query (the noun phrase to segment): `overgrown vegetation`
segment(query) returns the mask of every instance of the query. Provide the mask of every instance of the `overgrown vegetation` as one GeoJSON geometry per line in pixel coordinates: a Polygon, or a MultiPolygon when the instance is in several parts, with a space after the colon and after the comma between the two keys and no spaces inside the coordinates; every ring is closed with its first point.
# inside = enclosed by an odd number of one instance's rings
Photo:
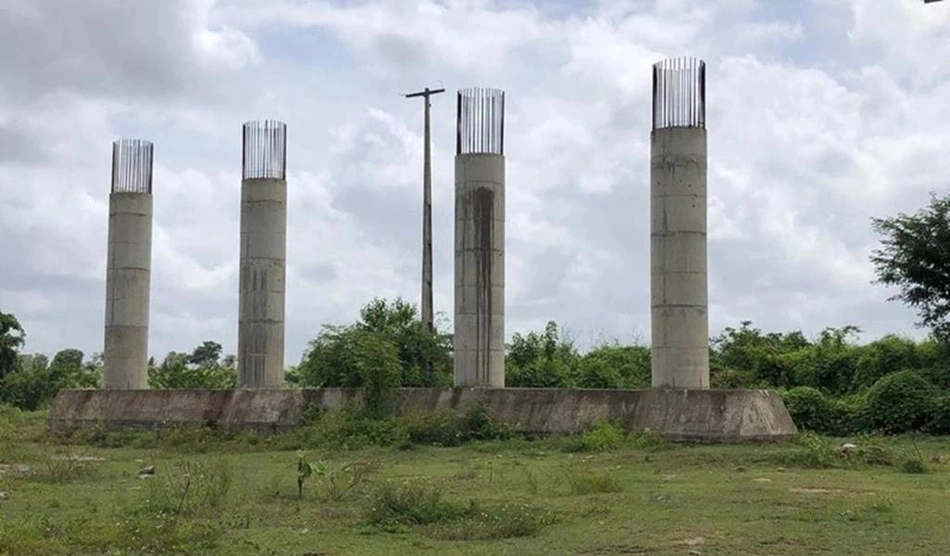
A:
{"type": "Polygon", "coordinates": [[[169,352],[160,364],[156,365],[154,360],[149,360],[148,373],[149,388],[164,389],[200,388],[205,389],[224,389],[233,388],[236,383],[235,357],[231,355],[221,357],[222,345],[213,341],[206,341],[189,353],[169,352]]]}
{"type": "Polygon", "coordinates": [[[869,436],[833,440],[807,432],[791,443],[733,446],[685,446],[667,443],[654,434],[627,434],[614,424],[602,422],[583,433],[566,437],[516,438],[493,425],[483,408],[438,417],[371,418],[357,408],[311,415],[310,423],[297,432],[273,435],[199,428],[64,436],[44,432],[45,415],[6,408],[0,416],[0,554],[74,554],[413,553],[425,548],[446,553],[494,554],[509,551],[590,554],[616,552],[681,553],[685,543],[705,538],[703,552],[737,554],[777,551],[792,555],[852,550],[855,532],[863,534],[862,549],[869,553],[898,553],[911,543],[923,553],[939,553],[950,540],[950,533],[943,525],[950,451],[947,441],[923,435],[869,436]],[[311,468],[300,493],[297,487],[302,462],[311,468]],[[349,432],[363,430],[365,445],[354,441],[349,432]]]}
{"type": "MultiPolygon", "coordinates": [[[[826,328],[811,340],[800,331],[765,333],[746,320],[737,327],[728,327],[710,340],[710,371],[713,388],[770,388],[779,390],[800,429],[838,436],[862,432],[896,434],[919,431],[937,435],[950,434],[950,344],[932,337],[920,341],[889,335],[864,345],[856,342],[857,327],[826,328]]],[[[365,421],[348,419],[334,425],[333,418],[320,425],[331,438],[333,425],[340,427],[335,443],[362,446],[399,433],[407,443],[435,443],[452,446],[459,424],[441,415],[441,427],[422,426],[426,431],[441,430],[437,438],[425,437],[407,423],[397,431],[388,424],[372,422],[390,415],[398,387],[451,385],[451,335],[441,331],[429,332],[420,325],[414,306],[398,299],[391,301],[375,299],[362,308],[358,322],[347,326],[325,326],[308,348],[300,364],[285,376],[288,383],[300,386],[363,387],[365,421]]],[[[543,331],[514,335],[506,353],[506,386],[518,387],[601,388],[647,388],[650,383],[650,354],[648,346],[603,343],[582,354],[571,339],[563,335],[555,322],[549,322],[543,331]]],[[[96,387],[101,381],[101,356],[84,361],[82,352],[72,349],[60,351],[49,363],[44,355],[16,355],[24,335],[12,315],[4,315],[5,336],[0,343],[0,361],[7,366],[0,381],[0,401],[30,410],[45,406],[59,388],[96,387]]],[[[149,383],[152,388],[231,388],[235,382],[234,356],[221,357],[221,344],[206,340],[189,354],[170,352],[160,364],[149,363],[149,383]]],[[[596,452],[592,443],[611,439],[589,437],[574,449],[596,452]]]]}
{"type": "Polygon", "coordinates": [[[384,483],[374,491],[368,505],[366,517],[367,522],[384,530],[396,532],[413,528],[425,535],[446,540],[490,540],[533,536],[538,534],[543,528],[556,520],[553,514],[527,505],[503,505],[499,507],[484,507],[473,500],[458,502],[445,499],[442,489],[437,486],[418,481],[398,483],[384,483]]]}

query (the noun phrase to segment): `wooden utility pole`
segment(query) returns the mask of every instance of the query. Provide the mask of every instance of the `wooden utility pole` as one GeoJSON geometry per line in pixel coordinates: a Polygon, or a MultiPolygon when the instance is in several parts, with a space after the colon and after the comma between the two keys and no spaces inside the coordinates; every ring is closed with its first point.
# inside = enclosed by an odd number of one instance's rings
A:
{"type": "Polygon", "coordinates": [[[444,92],[444,88],[432,90],[426,87],[423,91],[407,94],[405,98],[423,97],[425,102],[424,115],[424,157],[423,180],[423,238],[422,281],[421,318],[424,327],[431,332],[434,331],[433,301],[432,256],[431,192],[430,117],[430,107],[429,96],[444,92]]]}

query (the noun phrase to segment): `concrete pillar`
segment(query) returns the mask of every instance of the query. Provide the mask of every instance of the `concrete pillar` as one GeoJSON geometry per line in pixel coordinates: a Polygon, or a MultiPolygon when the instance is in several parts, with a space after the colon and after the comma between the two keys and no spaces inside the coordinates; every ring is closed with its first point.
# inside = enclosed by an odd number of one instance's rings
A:
{"type": "Polygon", "coordinates": [[[505,326],[504,322],[505,170],[504,148],[504,92],[496,89],[473,88],[459,91],[457,97],[457,155],[455,161],[455,239],[454,382],[456,386],[477,386],[504,387],[505,326]]]}
{"type": "Polygon", "coordinates": [[[243,124],[243,174],[241,198],[238,353],[237,370],[237,385],[241,388],[279,388],[283,383],[286,244],[286,124],[275,121],[254,121],[243,124]]]}
{"type": "Polygon", "coordinates": [[[658,62],[653,69],[653,130],[651,136],[651,366],[653,387],[709,388],[707,261],[707,141],[705,125],[705,63],[688,57],[658,62]]]}
{"type": "Polygon", "coordinates": [[[121,140],[113,143],[112,182],[109,200],[105,320],[103,364],[103,387],[107,389],[146,389],[148,384],[147,372],[152,220],[152,174],[153,146],[151,142],[140,140],[121,140]]]}

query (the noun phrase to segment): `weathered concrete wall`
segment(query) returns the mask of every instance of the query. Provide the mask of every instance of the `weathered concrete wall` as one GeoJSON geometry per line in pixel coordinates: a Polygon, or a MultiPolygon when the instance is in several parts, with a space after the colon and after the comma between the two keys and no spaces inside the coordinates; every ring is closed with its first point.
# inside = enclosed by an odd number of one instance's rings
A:
{"type": "Polygon", "coordinates": [[[283,379],[286,254],[286,211],[287,183],[284,179],[254,178],[242,180],[240,239],[239,314],[238,349],[238,383],[239,387],[258,388],[280,387],[283,379]]]}
{"type": "Polygon", "coordinates": [[[151,246],[153,198],[150,193],[115,192],[110,194],[109,203],[105,327],[104,333],[103,376],[104,387],[112,389],[147,389],[148,332],[149,324],[151,246]]]}
{"type": "Polygon", "coordinates": [[[707,257],[707,145],[705,129],[693,127],[672,127],[653,130],[651,146],[651,344],[652,387],[709,388],[707,257]]]}
{"type": "MultiPolygon", "coordinates": [[[[605,419],[622,424],[629,430],[658,432],[673,440],[723,442],[777,440],[796,433],[796,429],[778,393],[765,390],[611,390],[488,388],[406,388],[400,390],[396,411],[403,414],[452,410],[463,411],[480,403],[485,405],[493,418],[509,424],[517,431],[542,434],[580,432],[605,419]]],[[[356,389],[325,388],[297,390],[284,389],[222,390],[150,390],[128,391],[78,390],[62,391],[56,396],[49,414],[49,427],[54,430],[96,427],[111,429],[181,425],[210,425],[224,429],[287,430],[298,425],[303,410],[309,403],[328,410],[338,410],[349,404],[361,404],[361,392],[356,389]]]]}
{"type": "Polygon", "coordinates": [[[488,386],[500,388],[504,386],[504,350],[505,328],[504,324],[505,230],[505,163],[503,155],[480,153],[456,155],[455,164],[455,279],[454,338],[454,374],[456,386],[488,386]]]}

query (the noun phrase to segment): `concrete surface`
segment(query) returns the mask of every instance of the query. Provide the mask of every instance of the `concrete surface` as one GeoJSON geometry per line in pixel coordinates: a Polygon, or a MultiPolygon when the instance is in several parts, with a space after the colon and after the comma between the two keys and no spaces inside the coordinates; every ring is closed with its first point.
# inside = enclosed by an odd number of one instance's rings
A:
{"type": "Polygon", "coordinates": [[[280,387],[283,381],[286,254],[286,210],[287,180],[267,178],[254,178],[242,180],[240,240],[239,313],[237,381],[239,387],[254,388],[280,387]]]}
{"type": "Polygon", "coordinates": [[[658,388],[709,388],[707,257],[707,145],[705,129],[692,127],[672,127],[653,130],[651,140],[651,348],[652,386],[658,388]]]}
{"type": "Polygon", "coordinates": [[[505,160],[503,155],[479,153],[457,155],[455,162],[455,240],[454,367],[454,386],[477,386],[504,387],[505,375],[504,371],[505,327],[504,319],[505,233],[505,160]]]}
{"type": "Polygon", "coordinates": [[[109,201],[105,324],[104,334],[103,373],[104,389],[147,389],[148,333],[149,323],[151,246],[153,199],[150,193],[115,192],[110,194],[109,201]]]}
{"type": "MultiPolygon", "coordinates": [[[[480,403],[484,404],[493,418],[505,422],[519,432],[546,434],[580,432],[605,419],[614,421],[633,431],[655,430],[671,440],[698,442],[730,442],[778,440],[795,434],[797,430],[778,393],[766,390],[678,390],[672,389],[620,390],[491,388],[404,388],[399,390],[396,412],[403,414],[452,410],[464,411],[480,403]]],[[[206,425],[226,429],[251,429],[274,432],[292,429],[299,424],[302,411],[309,404],[331,411],[362,402],[359,389],[321,388],[316,389],[172,390],[63,390],[56,396],[49,413],[49,428],[59,431],[99,427],[109,429],[165,427],[179,425],[206,425]]]]}

